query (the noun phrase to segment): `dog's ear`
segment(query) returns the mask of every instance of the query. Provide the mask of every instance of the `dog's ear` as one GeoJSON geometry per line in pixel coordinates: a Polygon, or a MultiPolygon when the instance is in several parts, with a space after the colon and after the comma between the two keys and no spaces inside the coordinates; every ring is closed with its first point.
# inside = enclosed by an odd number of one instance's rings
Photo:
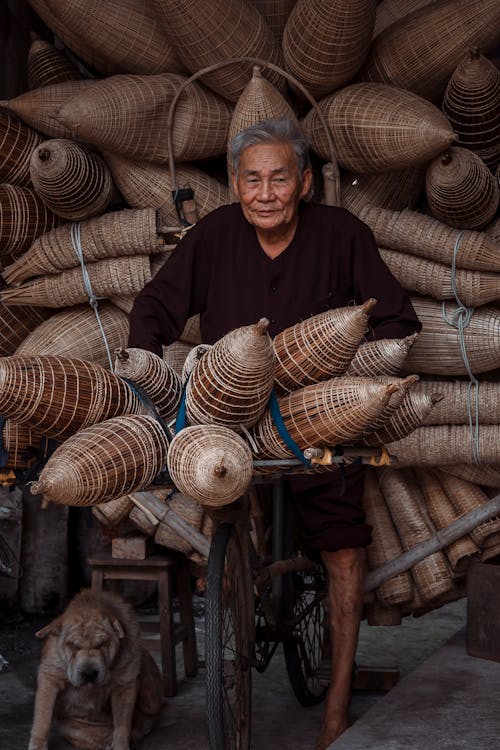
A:
{"type": "Polygon", "coordinates": [[[119,639],[123,638],[125,636],[125,632],[122,625],[119,621],[118,619],[114,618],[109,622],[116,633],[119,639]]]}
{"type": "Polygon", "coordinates": [[[60,634],[62,626],[62,618],[58,617],[50,623],[41,629],[36,632],[35,635],[38,638],[43,639],[50,635],[58,636],[60,634]]]}

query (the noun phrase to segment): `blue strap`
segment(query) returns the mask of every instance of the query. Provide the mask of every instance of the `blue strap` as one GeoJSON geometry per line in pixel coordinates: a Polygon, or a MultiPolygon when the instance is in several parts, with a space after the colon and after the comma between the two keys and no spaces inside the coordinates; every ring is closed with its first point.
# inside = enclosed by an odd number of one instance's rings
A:
{"type": "Polygon", "coordinates": [[[269,400],[269,407],[271,416],[280,436],[289,450],[303,463],[307,466],[311,468],[311,463],[304,455],[302,451],[290,435],[285,425],[280,411],[278,399],[274,390],[271,393],[269,400]]]}
{"type": "Polygon", "coordinates": [[[183,389],[177,415],[174,429],[176,434],[186,427],[187,422],[186,411],[186,393],[187,381],[183,389]]]}

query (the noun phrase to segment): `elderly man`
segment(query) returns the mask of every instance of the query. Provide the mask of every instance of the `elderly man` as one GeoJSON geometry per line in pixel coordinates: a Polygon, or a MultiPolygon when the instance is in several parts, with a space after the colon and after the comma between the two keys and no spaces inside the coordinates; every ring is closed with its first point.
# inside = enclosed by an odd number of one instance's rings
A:
{"type": "MultiPolygon", "coordinates": [[[[203,341],[212,344],[230,330],[268,317],[271,337],[304,318],[332,308],[361,303],[372,296],[379,301],[370,314],[371,336],[377,338],[402,338],[421,328],[408,297],[381,260],[370,229],[345,209],[304,202],[310,191],[312,179],[307,143],[301,131],[287,119],[263,122],[237,134],[231,144],[234,188],[239,202],[215,210],[190,229],[167,262],[136,299],[130,318],[130,345],[162,354],[162,346],[177,341],[188,317],[199,312],[203,341]]],[[[342,476],[298,477],[288,482],[298,506],[304,542],[309,553],[321,558],[328,574],[332,653],[332,678],[325,705],[324,721],[316,750],[323,750],[347,728],[352,671],[363,601],[364,548],[370,543],[370,527],[365,524],[362,507],[363,469],[355,467],[342,476]]]]}

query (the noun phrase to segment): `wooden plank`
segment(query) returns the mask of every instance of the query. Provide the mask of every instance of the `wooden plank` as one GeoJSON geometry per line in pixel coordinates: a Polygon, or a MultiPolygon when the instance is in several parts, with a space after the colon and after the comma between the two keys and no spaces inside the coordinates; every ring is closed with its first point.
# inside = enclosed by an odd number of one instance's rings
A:
{"type": "Polygon", "coordinates": [[[467,651],[470,655],[495,661],[500,662],[500,618],[498,612],[498,603],[500,599],[500,566],[484,563],[474,562],[470,567],[467,574],[467,616],[466,637],[467,651]]]}
{"type": "Polygon", "coordinates": [[[112,538],[112,557],[116,559],[127,560],[145,560],[152,551],[153,547],[151,538],[140,534],[121,536],[112,538]]]}

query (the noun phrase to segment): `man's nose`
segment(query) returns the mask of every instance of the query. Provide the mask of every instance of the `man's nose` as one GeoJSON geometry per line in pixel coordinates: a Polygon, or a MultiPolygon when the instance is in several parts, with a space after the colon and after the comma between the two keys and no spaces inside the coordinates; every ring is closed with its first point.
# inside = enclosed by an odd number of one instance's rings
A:
{"type": "Polygon", "coordinates": [[[265,201],[273,200],[275,196],[272,181],[270,180],[261,180],[260,187],[258,196],[260,200],[265,201]]]}

